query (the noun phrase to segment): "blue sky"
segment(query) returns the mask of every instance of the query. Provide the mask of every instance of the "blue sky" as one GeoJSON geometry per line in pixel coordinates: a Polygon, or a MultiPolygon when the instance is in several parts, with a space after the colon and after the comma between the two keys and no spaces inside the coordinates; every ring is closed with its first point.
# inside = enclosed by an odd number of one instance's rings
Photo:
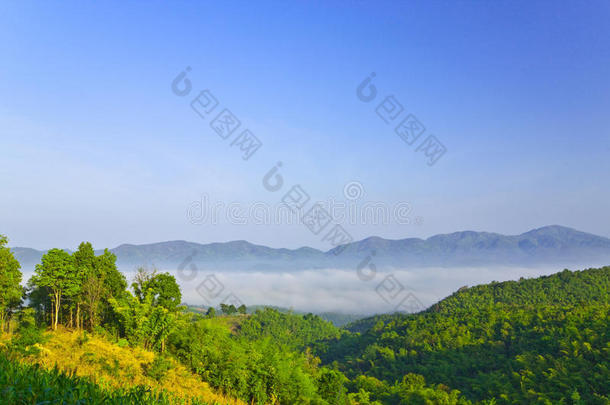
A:
{"type": "Polygon", "coordinates": [[[51,3],[3,2],[0,6],[0,179],[0,232],[8,235],[13,246],[74,248],[81,240],[91,240],[96,247],[179,239],[206,242],[242,239],[267,245],[328,247],[301,225],[270,224],[190,223],[185,212],[204,194],[212,201],[278,204],[284,192],[270,193],[262,187],[261,178],[279,160],[287,187],[298,183],[316,200],[342,200],[345,183],[358,181],[366,191],[358,202],[410,203],[411,224],[344,224],[356,240],[373,234],[398,239],[470,229],[514,234],[549,224],[560,224],[610,237],[610,159],[610,3],[605,1],[383,2],[155,2],[51,3]],[[247,161],[189,107],[194,95],[207,88],[263,142],[263,147],[247,161]],[[424,155],[402,141],[375,113],[376,104],[391,94],[448,148],[446,153],[432,168],[427,165],[424,155]],[[356,98],[356,87],[373,71],[379,97],[368,105],[356,98]],[[193,92],[182,98],[171,93],[171,81],[188,65],[193,92]]]}

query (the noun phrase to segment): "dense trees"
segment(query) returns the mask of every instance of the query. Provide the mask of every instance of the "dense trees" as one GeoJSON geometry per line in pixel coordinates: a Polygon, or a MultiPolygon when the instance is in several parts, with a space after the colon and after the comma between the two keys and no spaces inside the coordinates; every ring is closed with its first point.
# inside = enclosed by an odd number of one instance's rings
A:
{"type": "Polygon", "coordinates": [[[20,271],[20,264],[14,257],[11,251],[6,245],[8,241],[5,236],[0,235],[0,334],[4,331],[11,312],[20,302],[23,291],[20,285],[22,275],[20,271]]]}
{"type": "Polygon", "coordinates": [[[232,315],[236,313],[237,312],[237,308],[232,304],[228,304],[222,303],[220,304],[220,308],[223,314],[230,315],[232,315]]]}
{"type": "Polygon", "coordinates": [[[166,340],[173,328],[177,314],[181,308],[181,291],[174,277],[165,272],[160,274],[140,269],[132,285],[134,295],[126,291],[127,283],[123,274],[118,271],[116,264],[116,256],[106,249],[98,256],[89,242],[83,242],[73,254],[59,249],[52,249],[42,256],[41,263],[37,265],[35,274],[28,283],[30,305],[38,311],[38,318],[44,322],[48,322],[56,330],[61,318],[68,327],[82,328],[87,326],[90,331],[101,325],[116,336],[126,337],[132,344],[160,350],[164,349],[166,340]]]}
{"type": "Polygon", "coordinates": [[[318,316],[312,314],[302,315],[298,315],[290,313],[282,313],[276,310],[269,308],[265,308],[261,310],[257,310],[253,316],[245,320],[240,325],[238,334],[250,340],[266,338],[270,338],[277,344],[284,345],[296,349],[302,349],[306,346],[320,340],[326,339],[337,338],[341,335],[341,331],[335,327],[329,322],[324,320],[318,316]]]}
{"type": "MultiPolygon", "coordinates": [[[[357,322],[349,328],[363,332],[343,335],[340,340],[316,346],[325,363],[333,363],[356,382],[364,376],[377,379],[387,385],[401,380],[405,374],[414,373],[424,376],[427,381],[460,390],[465,397],[474,401],[494,401],[499,404],[518,403],[567,403],[607,404],[609,400],[610,363],[608,350],[610,309],[609,301],[610,267],[576,272],[567,271],[536,279],[494,283],[461,290],[422,313],[413,315],[384,315],[357,322]]],[[[385,400],[370,390],[372,399],[385,400]]]]}
{"type": "Polygon", "coordinates": [[[311,370],[310,360],[303,354],[278,347],[270,339],[251,341],[234,336],[228,328],[216,318],[199,320],[173,336],[171,340],[172,349],[184,363],[188,365],[206,381],[226,393],[254,403],[306,403],[310,400],[317,397],[316,390],[315,376],[311,370]]]}
{"type": "Polygon", "coordinates": [[[51,249],[43,256],[40,264],[36,265],[35,274],[32,279],[32,284],[49,290],[52,305],[51,322],[53,329],[57,329],[62,299],[77,294],[79,286],[77,273],[74,261],[74,257],[62,250],[58,249],[51,249]]]}
{"type": "Polygon", "coordinates": [[[85,326],[85,319],[91,331],[100,323],[102,316],[107,322],[114,317],[109,300],[112,296],[118,298],[124,295],[127,284],[124,275],[118,271],[116,264],[116,256],[107,250],[96,256],[92,245],[84,241],[73,254],[57,249],[50,249],[43,257],[40,264],[36,266],[35,275],[29,280],[28,285],[30,304],[38,310],[40,319],[46,320],[50,313],[51,324],[55,330],[61,319],[67,320],[67,326],[81,328],[85,326]]]}
{"type": "Polygon", "coordinates": [[[146,348],[164,351],[166,340],[176,325],[181,294],[174,277],[166,273],[158,274],[140,269],[133,285],[135,296],[127,292],[120,298],[111,298],[110,302],[118,317],[118,324],[123,335],[134,345],[141,345],[146,348]]]}

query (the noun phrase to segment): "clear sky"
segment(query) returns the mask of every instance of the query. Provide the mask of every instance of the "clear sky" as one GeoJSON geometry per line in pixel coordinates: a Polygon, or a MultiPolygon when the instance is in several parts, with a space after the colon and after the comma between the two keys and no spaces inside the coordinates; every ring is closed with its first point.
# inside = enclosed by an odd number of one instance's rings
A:
{"type": "Polygon", "coordinates": [[[288,2],[52,2],[5,1],[0,3],[0,232],[9,236],[11,246],[75,248],[81,240],[91,240],[97,248],[180,239],[203,242],[243,239],[276,247],[327,246],[300,224],[231,224],[225,219],[193,224],[186,213],[203,194],[211,202],[276,205],[290,186],[300,184],[314,200],[345,201],[344,186],[351,181],[362,185],[364,192],[355,203],[380,202],[392,207],[401,202],[410,205],[410,223],[343,224],[356,240],[374,234],[390,238],[417,237],[469,229],[515,234],[545,225],[559,224],[610,237],[610,1],[550,1],[288,2]],[[428,166],[424,155],[402,141],[375,113],[378,103],[391,94],[412,114],[447,147],[447,152],[434,166],[428,166]],[[209,89],[224,108],[229,108],[264,144],[248,161],[209,127],[212,117],[199,118],[188,104],[203,89],[209,89]],[[260,179],[280,160],[286,186],[279,192],[267,192],[260,179]],[[373,71],[378,98],[367,104],[356,97],[356,87],[373,71]],[[172,92],[170,83],[189,65],[192,93],[181,98],[172,92]]]}

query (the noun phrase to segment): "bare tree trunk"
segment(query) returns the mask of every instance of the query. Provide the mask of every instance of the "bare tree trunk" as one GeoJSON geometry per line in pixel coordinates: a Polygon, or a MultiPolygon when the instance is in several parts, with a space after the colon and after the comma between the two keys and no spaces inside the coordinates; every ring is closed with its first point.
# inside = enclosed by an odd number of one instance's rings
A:
{"type": "Polygon", "coordinates": [[[61,293],[60,292],[56,292],[55,295],[55,313],[54,330],[57,330],[58,321],[60,304],[61,297],[61,293]]]}
{"type": "Polygon", "coordinates": [[[77,303],[76,318],[76,326],[77,330],[80,330],[80,303],[77,303]]]}
{"type": "Polygon", "coordinates": [[[53,298],[51,305],[51,314],[50,312],[51,318],[51,322],[50,324],[52,328],[54,328],[55,318],[55,298],[53,298]]]}
{"type": "Polygon", "coordinates": [[[90,309],[90,325],[92,332],[94,328],[95,327],[96,319],[95,320],[96,316],[95,309],[93,306],[90,309]]]}

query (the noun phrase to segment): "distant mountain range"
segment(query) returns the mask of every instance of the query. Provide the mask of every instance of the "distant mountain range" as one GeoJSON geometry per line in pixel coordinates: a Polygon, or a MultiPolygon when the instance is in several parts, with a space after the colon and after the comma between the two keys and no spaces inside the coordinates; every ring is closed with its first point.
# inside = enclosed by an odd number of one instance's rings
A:
{"type": "MultiPolygon", "coordinates": [[[[141,265],[163,269],[172,269],[193,264],[199,269],[281,271],[327,268],[347,268],[357,266],[367,255],[378,268],[389,267],[403,268],[440,266],[447,267],[480,266],[539,266],[550,265],[564,267],[571,265],[597,265],[610,263],[610,239],[561,226],[554,225],[532,230],[519,235],[504,235],[495,233],[466,231],[437,235],[425,239],[413,238],[390,240],[374,236],[326,251],[305,247],[297,249],[272,248],[243,241],[204,244],[182,241],[172,241],[141,245],[124,244],[110,250],[117,255],[117,263],[122,270],[129,270],[141,265]]],[[[13,251],[24,269],[33,269],[45,252],[16,246],[13,251]]]]}

